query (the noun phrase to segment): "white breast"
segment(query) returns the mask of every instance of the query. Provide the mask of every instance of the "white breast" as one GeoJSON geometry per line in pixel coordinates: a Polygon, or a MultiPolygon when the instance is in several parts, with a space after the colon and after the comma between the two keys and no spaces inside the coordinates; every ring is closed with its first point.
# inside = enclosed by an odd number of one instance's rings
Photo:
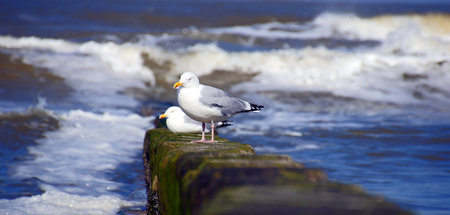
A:
{"type": "Polygon", "coordinates": [[[228,119],[228,117],[224,117],[221,112],[218,108],[210,107],[201,103],[199,99],[200,99],[200,92],[202,87],[200,85],[199,87],[185,88],[181,88],[178,92],[177,98],[179,105],[184,111],[188,116],[195,120],[202,122],[207,122],[216,121],[214,122],[222,121],[228,119]]]}
{"type": "Polygon", "coordinates": [[[175,133],[187,133],[202,132],[202,126],[200,122],[198,123],[200,124],[183,123],[183,121],[181,120],[172,118],[168,118],[166,122],[169,129],[170,130],[175,133]]]}

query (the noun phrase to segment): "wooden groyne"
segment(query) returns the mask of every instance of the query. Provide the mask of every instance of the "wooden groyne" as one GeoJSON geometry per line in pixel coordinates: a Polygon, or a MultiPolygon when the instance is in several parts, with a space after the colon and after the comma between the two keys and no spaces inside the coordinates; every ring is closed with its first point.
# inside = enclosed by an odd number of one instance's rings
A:
{"type": "Polygon", "coordinates": [[[358,186],[345,184],[329,181],[325,173],[317,169],[306,168],[301,164],[293,161],[289,156],[281,155],[256,155],[250,145],[230,141],[226,139],[217,137],[218,143],[193,143],[189,141],[199,139],[199,135],[185,134],[174,134],[165,129],[155,129],[147,131],[144,142],[144,161],[146,176],[146,185],[148,197],[146,214],[295,214],[410,214],[410,212],[401,209],[394,204],[387,201],[382,197],[368,194],[358,186]]]}

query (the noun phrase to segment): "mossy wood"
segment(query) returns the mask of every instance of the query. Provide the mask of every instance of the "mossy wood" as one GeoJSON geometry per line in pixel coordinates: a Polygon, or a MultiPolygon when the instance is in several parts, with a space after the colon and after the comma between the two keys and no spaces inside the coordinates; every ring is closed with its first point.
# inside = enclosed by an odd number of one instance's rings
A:
{"type": "Polygon", "coordinates": [[[187,214],[333,214],[411,214],[378,196],[373,196],[366,193],[357,186],[338,183],[329,181],[321,170],[305,168],[302,164],[294,162],[289,156],[281,155],[256,155],[250,145],[230,141],[226,139],[217,137],[218,143],[191,143],[190,141],[198,139],[198,135],[174,134],[165,129],[153,129],[146,133],[144,144],[144,160],[146,175],[146,184],[148,197],[147,214],[166,214],[170,215],[187,214]]]}

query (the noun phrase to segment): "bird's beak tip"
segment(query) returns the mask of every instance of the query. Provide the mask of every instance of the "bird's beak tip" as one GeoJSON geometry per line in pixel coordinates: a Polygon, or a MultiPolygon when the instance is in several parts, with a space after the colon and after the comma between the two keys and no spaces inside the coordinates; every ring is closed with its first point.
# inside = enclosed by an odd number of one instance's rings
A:
{"type": "Polygon", "coordinates": [[[183,85],[183,83],[182,83],[178,81],[178,82],[175,83],[173,87],[175,89],[179,89],[177,88],[183,85]]]}
{"type": "Polygon", "coordinates": [[[161,114],[159,117],[159,119],[162,119],[167,117],[167,115],[165,114],[161,114]]]}

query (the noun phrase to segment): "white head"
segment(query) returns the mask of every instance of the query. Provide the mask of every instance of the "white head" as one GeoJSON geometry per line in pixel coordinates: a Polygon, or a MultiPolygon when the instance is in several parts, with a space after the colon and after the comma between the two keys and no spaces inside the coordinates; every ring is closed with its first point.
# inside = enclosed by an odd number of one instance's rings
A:
{"type": "Polygon", "coordinates": [[[177,89],[182,86],[187,88],[192,87],[198,86],[199,85],[199,81],[198,77],[194,74],[190,72],[186,72],[182,74],[179,81],[174,84],[173,88],[176,89],[177,89]]]}
{"type": "Polygon", "coordinates": [[[160,115],[159,118],[160,119],[172,117],[178,115],[183,115],[184,113],[180,107],[176,106],[172,106],[167,109],[165,113],[160,115]]]}

